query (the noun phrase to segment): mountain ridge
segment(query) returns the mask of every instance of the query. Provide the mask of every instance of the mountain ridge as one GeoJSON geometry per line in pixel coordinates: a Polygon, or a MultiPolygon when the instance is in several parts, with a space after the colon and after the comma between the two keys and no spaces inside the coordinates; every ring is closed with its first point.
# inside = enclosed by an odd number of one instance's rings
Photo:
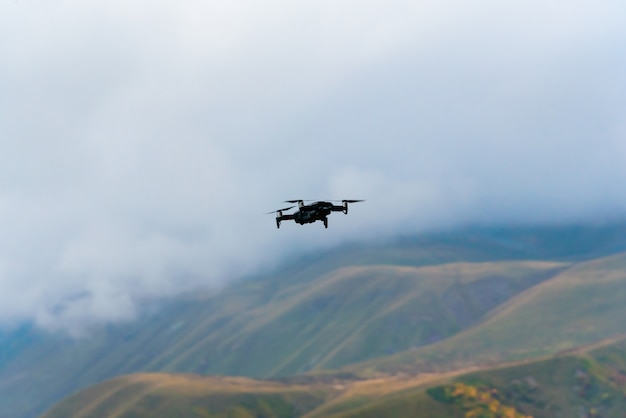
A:
{"type": "Polygon", "coordinates": [[[202,377],[190,375],[142,374],[118,377],[71,396],[49,410],[42,418],[76,418],[140,416],[158,417],[185,416],[224,417],[228,416],[247,417],[257,416],[274,417],[302,416],[306,418],[389,417],[426,418],[436,416],[460,418],[469,416],[535,418],[570,417],[580,413],[590,417],[620,418],[626,405],[626,377],[620,377],[626,365],[626,338],[622,336],[562,354],[502,364],[488,368],[471,368],[452,372],[417,375],[397,375],[361,380],[340,379],[312,380],[302,383],[294,383],[231,377],[202,377]]]}
{"type": "Polygon", "coordinates": [[[73,341],[60,337],[46,338],[28,346],[0,370],[0,415],[9,410],[19,417],[31,417],[68,393],[115,376],[135,372],[192,372],[202,374],[236,374],[266,377],[283,376],[314,370],[318,373],[366,358],[384,357],[446,339],[477,323],[487,313],[525,289],[549,279],[566,267],[589,259],[591,254],[607,253],[626,245],[626,227],[623,223],[599,227],[514,228],[499,230],[464,230],[436,235],[400,239],[390,243],[349,245],[333,251],[297,260],[271,275],[241,281],[218,292],[208,292],[171,303],[136,323],[105,328],[88,339],[73,341]],[[478,271],[487,267],[501,270],[483,273],[476,282],[469,281],[470,270],[478,271]],[[54,378],[58,383],[53,389],[45,383],[54,378]],[[521,265],[525,265],[527,276],[515,270],[521,265]],[[455,280],[459,274],[467,279],[455,280]]]}
{"type": "Polygon", "coordinates": [[[346,371],[354,371],[361,367],[378,369],[382,371],[401,371],[403,363],[420,369],[417,364],[428,365],[426,371],[438,364],[447,364],[447,368],[456,363],[506,361],[513,360],[517,356],[551,354],[626,333],[626,324],[621,321],[626,312],[626,252],[601,259],[575,265],[559,274],[520,293],[485,316],[480,323],[455,335],[444,341],[410,352],[403,353],[366,364],[347,366],[346,371]],[[491,345],[510,352],[501,357],[488,349],[490,342],[498,340],[491,345]],[[581,278],[581,273],[593,276],[593,283],[589,277],[581,278]],[[598,309],[610,310],[608,315],[603,312],[598,309]],[[538,350],[531,347],[543,347],[538,350]]]}

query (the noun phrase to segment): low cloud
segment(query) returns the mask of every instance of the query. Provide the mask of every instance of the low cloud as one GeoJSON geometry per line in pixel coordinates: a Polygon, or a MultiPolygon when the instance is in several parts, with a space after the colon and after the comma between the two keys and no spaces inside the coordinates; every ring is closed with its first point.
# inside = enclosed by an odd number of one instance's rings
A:
{"type": "Polygon", "coordinates": [[[0,4],[0,148],[0,324],[7,326],[29,320],[46,329],[77,332],[97,323],[133,320],[144,303],[219,285],[269,266],[298,251],[327,247],[345,241],[371,238],[471,222],[560,222],[623,215],[626,210],[626,98],[626,60],[620,50],[626,40],[625,6],[619,1],[590,2],[538,1],[510,4],[493,1],[393,2],[295,3],[278,0],[261,5],[247,0],[163,4],[113,1],[98,5],[69,1],[23,1],[0,4]],[[331,216],[329,228],[287,224],[277,232],[272,217],[262,213],[281,207],[285,199],[368,199],[352,208],[349,216],[331,216]]]}

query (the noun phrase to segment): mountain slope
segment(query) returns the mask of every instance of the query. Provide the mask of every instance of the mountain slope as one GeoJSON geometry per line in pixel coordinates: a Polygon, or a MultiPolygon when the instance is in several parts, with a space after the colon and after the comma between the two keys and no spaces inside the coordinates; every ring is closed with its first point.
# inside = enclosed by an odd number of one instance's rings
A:
{"type": "Polygon", "coordinates": [[[0,416],[32,417],[55,401],[71,392],[117,375],[145,371],[186,372],[273,376],[330,368],[413,349],[450,337],[476,324],[487,312],[524,290],[551,277],[570,264],[626,248],[626,224],[611,224],[603,226],[575,226],[508,228],[473,228],[405,238],[378,244],[353,244],[295,259],[274,272],[233,284],[222,290],[174,300],[166,306],[146,306],[143,317],[133,323],[105,327],[77,340],[28,331],[28,335],[3,335],[0,350],[0,416]],[[517,272],[516,262],[525,262],[522,273],[517,272]]]}
{"type": "Polygon", "coordinates": [[[172,417],[253,417],[257,416],[272,417],[287,417],[300,416],[313,409],[322,403],[330,389],[324,387],[289,385],[273,382],[257,381],[246,378],[220,377],[198,377],[189,375],[139,374],[120,377],[95,386],[69,398],[44,415],[49,418],[86,417],[122,417],[127,416],[172,417]]]}
{"type": "MultiPolygon", "coordinates": [[[[57,344],[47,355],[57,357],[58,362],[48,362],[40,368],[40,379],[53,378],[57,384],[36,398],[43,401],[68,394],[72,387],[84,387],[117,374],[142,371],[190,372],[206,374],[228,374],[258,376],[276,376],[300,373],[313,369],[328,369],[405,350],[446,338],[472,325],[490,310],[514,295],[554,275],[565,267],[563,263],[520,261],[487,263],[456,263],[425,267],[367,266],[342,268],[319,277],[312,282],[296,283],[276,289],[270,296],[255,281],[224,294],[212,304],[197,304],[202,310],[179,311],[174,319],[162,318],[145,329],[126,335],[107,337],[118,343],[107,346],[92,340],[90,345],[57,344]]],[[[18,401],[33,402],[18,395],[0,401],[15,406],[18,401]]],[[[28,370],[31,365],[16,361],[14,365],[28,370]]]]}
{"type": "Polygon", "coordinates": [[[243,318],[225,326],[223,332],[205,335],[203,339],[194,341],[184,340],[179,343],[187,351],[172,362],[160,365],[166,370],[197,370],[199,364],[206,365],[206,372],[243,374],[257,376],[274,376],[300,373],[311,369],[332,368],[364,359],[385,355],[445,338],[468,326],[497,305],[519,292],[549,277],[564,267],[561,263],[505,262],[499,263],[458,264],[419,268],[409,267],[375,266],[343,268],[320,277],[315,282],[279,291],[270,303],[251,310],[243,318]],[[220,359],[218,363],[212,362],[214,358],[220,359]]]}
{"type": "Polygon", "coordinates": [[[578,416],[612,418],[622,417],[626,406],[626,342],[622,339],[548,358],[464,373],[414,376],[395,376],[366,380],[325,380],[301,377],[301,383],[251,380],[246,378],[197,377],[186,375],[131,375],[114,379],[69,397],[50,410],[41,418],[144,417],[194,416],[203,417],[285,417],[302,416],[306,418],[393,417],[429,418],[436,417],[460,418],[474,416],[489,418],[507,417],[520,418],[553,418],[578,416]]]}
{"type": "Polygon", "coordinates": [[[437,370],[459,368],[480,364],[489,364],[554,353],[626,333],[626,253],[577,265],[521,293],[492,312],[479,324],[442,342],[410,352],[403,353],[366,364],[351,366],[347,370],[375,370],[387,373],[400,371],[437,370]]]}

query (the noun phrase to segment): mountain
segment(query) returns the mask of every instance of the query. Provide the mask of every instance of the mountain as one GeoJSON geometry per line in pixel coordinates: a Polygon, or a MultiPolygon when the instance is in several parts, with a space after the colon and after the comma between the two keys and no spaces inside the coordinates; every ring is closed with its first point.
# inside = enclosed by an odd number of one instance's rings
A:
{"type": "MultiPolygon", "coordinates": [[[[314,372],[321,376],[328,370],[346,367],[339,375],[368,376],[422,368],[452,369],[461,366],[543,354],[529,343],[517,357],[496,343],[481,352],[480,337],[462,337],[483,328],[494,342],[499,342],[497,323],[484,327],[513,309],[503,308],[517,300],[535,300],[525,294],[600,257],[626,250],[626,224],[613,224],[601,226],[574,226],[519,228],[473,228],[399,239],[386,243],[350,245],[292,260],[278,270],[234,283],[224,289],[174,300],[166,305],[148,307],[145,315],[134,323],[108,326],[78,340],[32,331],[3,336],[3,347],[13,347],[0,353],[0,416],[32,418],[71,393],[116,376],[140,372],[215,374],[267,378],[314,372]],[[452,338],[467,338],[468,356],[445,346],[452,338]],[[434,346],[443,347],[442,361],[437,364],[437,350],[428,352],[434,346]]],[[[580,289],[566,303],[579,304],[588,294],[580,289]]],[[[556,337],[550,349],[576,346],[556,337]]],[[[617,326],[583,340],[588,341],[619,331],[617,326]]],[[[612,314],[614,303],[596,318],[612,314]]]]}
{"type": "MultiPolygon", "coordinates": [[[[12,366],[23,373],[36,369],[44,392],[37,398],[58,397],[62,390],[71,391],[71,384],[85,386],[112,376],[111,372],[126,373],[144,370],[209,374],[230,374],[263,377],[291,375],[314,369],[328,369],[398,352],[446,338],[475,323],[490,310],[514,295],[561,271],[567,263],[514,261],[487,263],[454,263],[425,267],[379,266],[344,267],[318,277],[314,282],[295,283],[276,289],[269,299],[258,282],[252,283],[205,302],[196,302],[175,310],[162,311],[142,329],[133,328],[120,335],[118,330],[88,341],[65,341],[60,339],[38,349],[47,348],[47,353],[35,352],[36,356],[15,360],[12,366]],[[46,384],[54,379],[54,387],[46,384]]],[[[11,384],[32,382],[28,374],[17,375],[11,384]]],[[[15,393],[1,402],[11,402],[14,407],[21,394],[15,393]]],[[[29,399],[23,398],[24,405],[31,404],[29,399]]]]}
{"type": "Polygon", "coordinates": [[[626,334],[626,282],[626,253],[574,265],[551,278],[517,295],[489,313],[481,323],[436,344],[363,364],[350,366],[346,370],[389,373],[446,370],[480,364],[490,364],[549,354],[598,341],[617,335],[626,334]]]}
{"type": "Polygon", "coordinates": [[[124,376],[98,385],[67,398],[41,418],[140,417],[275,417],[340,418],[395,417],[427,418],[438,417],[456,418],[471,417],[496,418],[500,417],[521,418],[597,417],[610,418],[623,417],[626,409],[626,340],[617,338],[564,354],[465,373],[391,376],[365,380],[324,380],[312,378],[301,382],[254,380],[246,378],[202,377],[183,375],[148,374],[124,376]]]}
{"type": "Polygon", "coordinates": [[[199,377],[187,375],[152,374],[140,374],[120,377],[95,386],[67,399],[44,415],[49,418],[122,416],[179,417],[253,417],[257,416],[276,417],[287,417],[300,416],[321,404],[330,389],[323,387],[281,384],[283,383],[261,381],[238,377],[199,377]]]}

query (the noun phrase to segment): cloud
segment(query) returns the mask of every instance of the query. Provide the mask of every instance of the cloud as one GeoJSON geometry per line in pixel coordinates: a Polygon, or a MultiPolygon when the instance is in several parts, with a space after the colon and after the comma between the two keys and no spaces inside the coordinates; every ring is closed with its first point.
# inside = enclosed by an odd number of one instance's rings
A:
{"type": "Polygon", "coordinates": [[[471,222],[557,222],[622,215],[626,209],[626,111],[626,61],[621,53],[626,36],[624,6],[620,1],[475,2],[447,1],[335,2],[183,1],[171,4],[142,1],[93,4],[69,0],[21,0],[0,5],[0,198],[0,324],[32,321],[48,329],[76,332],[94,323],[132,320],[143,303],[214,286],[269,266],[297,252],[354,240],[471,222]],[[365,198],[347,217],[331,217],[329,229],[288,224],[278,232],[266,211],[280,207],[285,199],[365,198]]]}

